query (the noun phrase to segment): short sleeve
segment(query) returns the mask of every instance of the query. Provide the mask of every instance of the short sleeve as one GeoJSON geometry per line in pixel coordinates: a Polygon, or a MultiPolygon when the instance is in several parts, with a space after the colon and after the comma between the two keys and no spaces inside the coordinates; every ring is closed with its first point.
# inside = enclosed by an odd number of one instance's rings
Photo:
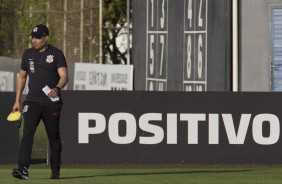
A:
{"type": "Polygon", "coordinates": [[[66,67],[67,67],[67,63],[64,55],[62,51],[59,51],[58,54],[58,59],[57,68],[66,67]]]}
{"type": "Polygon", "coordinates": [[[29,62],[27,62],[28,58],[27,55],[27,51],[25,51],[22,57],[21,65],[21,69],[25,71],[28,71],[28,67],[27,63],[29,62]]]}

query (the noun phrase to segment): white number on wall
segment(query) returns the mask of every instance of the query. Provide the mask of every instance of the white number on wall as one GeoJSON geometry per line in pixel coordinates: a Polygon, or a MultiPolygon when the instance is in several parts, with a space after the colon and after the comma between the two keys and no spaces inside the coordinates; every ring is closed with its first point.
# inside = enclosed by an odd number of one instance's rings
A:
{"type": "Polygon", "coordinates": [[[188,3],[188,12],[187,17],[189,21],[189,27],[192,27],[192,23],[193,13],[192,1],[194,0],[189,0],[188,3]]]}
{"type": "Polygon", "coordinates": [[[200,0],[200,4],[198,18],[198,25],[199,27],[203,27],[203,20],[201,16],[202,16],[202,0],[200,0]]]}
{"type": "Polygon", "coordinates": [[[198,40],[198,76],[200,80],[202,77],[203,64],[202,53],[202,49],[203,43],[202,36],[200,33],[198,40]]]}
{"type": "Polygon", "coordinates": [[[150,61],[151,59],[150,68],[150,75],[153,75],[154,73],[154,65],[155,61],[154,54],[153,44],[156,42],[154,41],[155,39],[154,35],[150,35],[150,61]]]}
{"type": "Polygon", "coordinates": [[[162,0],[162,14],[160,20],[161,25],[161,29],[165,28],[164,27],[165,19],[165,9],[164,11],[165,5],[165,0],[162,0]]]}
{"type": "Polygon", "coordinates": [[[154,27],[154,0],[151,0],[151,5],[152,3],[151,8],[151,27],[154,27]]]}
{"type": "Polygon", "coordinates": [[[192,52],[191,54],[192,48],[191,39],[191,35],[188,35],[187,40],[187,61],[186,66],[187,74],[187,78],[190,79],[191,77],[191,67],[192,63],[191,56],[192,52]]]}

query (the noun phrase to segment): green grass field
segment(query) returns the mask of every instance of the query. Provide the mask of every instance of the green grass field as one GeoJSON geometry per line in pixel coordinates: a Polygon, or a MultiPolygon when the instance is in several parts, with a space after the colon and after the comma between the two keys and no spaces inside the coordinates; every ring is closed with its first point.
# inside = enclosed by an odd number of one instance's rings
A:
{"type": "Polygon", "coordinates": [[[30,176],[29,180],[20,180],[14,179],[11,175],[11,166],[0,166],[0,183],[3,184],[22,183],[35,184],[50,184],[54,183],[67,184],[90,184],[94,183],[107,184],[188,184],[186,183],[193,184],[282,184],[282,166],[264,165],[133,165],[81,166],[63,166],[62,168],[60,180],[50,180],[50,171],[49,166],[39,164],[41,165],[32,165],[30,169],[30,176]]]}
{"type": "Polygon", "coordinates": [[[29,170],[30,174],[29,180],[19,180],[12,177],[11,172],[12,168],[17,167],[16,165],[0,165],[0,184],[26,183],[27,184],[50,184],[54,183],[63,184],[90,184],[94,183],[101,184],[282,184],[282,165],[179,165],[104,165],[78,166],[62,165],[61,176],[61,180],[50,180],[50,166],[46,165],[47,149],[47,139],[43,123],[41,123],[38,128],[35,136],[33,153],[32,158],[32,163],[29,170]]]}

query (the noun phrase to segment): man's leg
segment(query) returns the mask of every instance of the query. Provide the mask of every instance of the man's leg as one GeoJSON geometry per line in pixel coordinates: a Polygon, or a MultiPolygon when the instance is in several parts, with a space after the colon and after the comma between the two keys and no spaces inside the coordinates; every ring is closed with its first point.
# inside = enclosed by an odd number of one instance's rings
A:
{"type": "Polygon", "coordinates": [[[34,136],[37,127],[40,121],[41,115],[40,108],[37,103],[28,102],[24,102],[23,104],[23,108],[24,124],[23,135],[20,146],[19,156],[19,160],[18,164],[19,168],[13,170],[13,176],[22,179],[28,179],[28,170],[30,162],[32,151],[34,136]]]}
{"type": "Polygon", "coordinates": [[[59,125],[61,107],[61,103],[51,103],[45,105],[45,109],[42,117],[46,130],[48,136],[51,154],[50,153],[50,158],[52,173],[52,179],[58,179],[60,175],[61,157],[61,152],[62,148],[61,141],[59,125]]]}

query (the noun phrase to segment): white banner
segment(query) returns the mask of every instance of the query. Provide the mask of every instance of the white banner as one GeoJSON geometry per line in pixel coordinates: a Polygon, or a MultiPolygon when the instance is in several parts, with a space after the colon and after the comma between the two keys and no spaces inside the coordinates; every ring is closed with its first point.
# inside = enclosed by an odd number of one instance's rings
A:
{"type": "Polygon", "coordinates": [[[133,90],[133,66],[131,65],[107,65],[99,64],[79,63],[75,63],[74,83],[73,88],[75,90],[133,90]]]}
{"type": "Polygon", "coordinates": [[[14,73],[12,72],[4,71],[0,71],[0,91],[13,92],[14,88],[14,73]]]}

